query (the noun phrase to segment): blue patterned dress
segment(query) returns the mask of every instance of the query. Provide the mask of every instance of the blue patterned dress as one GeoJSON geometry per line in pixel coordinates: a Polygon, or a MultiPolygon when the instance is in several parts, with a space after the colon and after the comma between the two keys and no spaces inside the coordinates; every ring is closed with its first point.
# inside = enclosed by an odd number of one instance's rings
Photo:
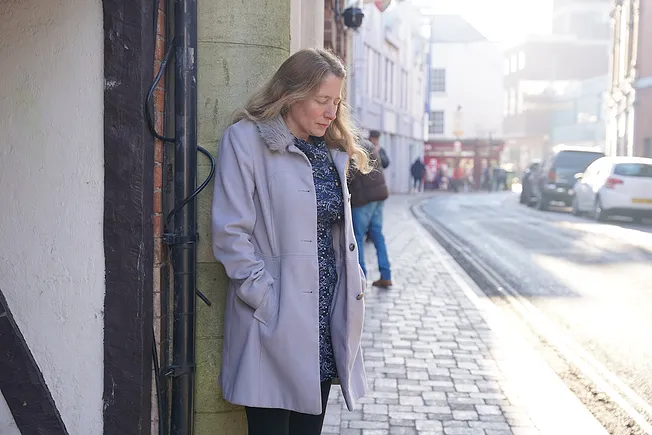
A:
{"type": "Polygon", "coordinates": [[[333,242],[333,225],[344,217],[344,206],[339,176],[337,171],[328,154],[329,152],[324,141],[318,138],[313,138],[313,144],[295,137],[294,143],[308,158],[312,166],[313,177],[317,202],[317,233],[319,268],[319,287],[320,373],[321,381],[337,378],[337,373],[333,351],[329,316],[335,288],[338,280],[333,242]]]}

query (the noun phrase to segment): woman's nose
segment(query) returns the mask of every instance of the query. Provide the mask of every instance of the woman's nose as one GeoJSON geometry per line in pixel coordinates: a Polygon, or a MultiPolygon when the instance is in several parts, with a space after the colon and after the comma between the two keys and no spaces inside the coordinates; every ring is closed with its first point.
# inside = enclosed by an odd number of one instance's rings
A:
{"type": "Polygon", "coordinates": [[[333,108],[327,108],[324,114],[325,118],[331,121],[335,119],[337,110],[338,109],[333,107],[333,108]]]}

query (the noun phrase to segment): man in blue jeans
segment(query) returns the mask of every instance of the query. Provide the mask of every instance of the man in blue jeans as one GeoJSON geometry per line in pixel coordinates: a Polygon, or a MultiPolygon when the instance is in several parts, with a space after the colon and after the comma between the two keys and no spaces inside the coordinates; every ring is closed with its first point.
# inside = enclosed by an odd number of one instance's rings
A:
{"type": "Polygon", "coordinates": [[[368,232],[377,251],[380,279],[373,282],[373,286],[384,288],[388,288],[392,285],[391,276],[391,271],[385,241],[382,231],[384,201],[388,198],[389,193],[381,163],[380,149],[378,141],[380,135],[378,131],[372,130],[365,145],[373,161],[373,169],[368,175],[356,171],[351,174],[349,181],[349,188],[351,195],[351,201],[354,231],[358,248],[359,262],[366,276],[367,274],[364,258],[364,242],[365,236],[368,232]]]}

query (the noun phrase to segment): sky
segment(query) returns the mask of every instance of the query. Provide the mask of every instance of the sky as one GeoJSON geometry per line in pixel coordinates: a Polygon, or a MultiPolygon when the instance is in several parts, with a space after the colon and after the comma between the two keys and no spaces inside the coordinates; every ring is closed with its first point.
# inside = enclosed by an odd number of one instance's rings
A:
{"type": "Polygon", "coordinates": [[[422,7],[431,13],[444,14],[460,14],[490,40],[507,43],[515,42],[531,34],[537,35],[550,33],[552,16],[552,0],[411,0],[414,4],[422,7]]]}

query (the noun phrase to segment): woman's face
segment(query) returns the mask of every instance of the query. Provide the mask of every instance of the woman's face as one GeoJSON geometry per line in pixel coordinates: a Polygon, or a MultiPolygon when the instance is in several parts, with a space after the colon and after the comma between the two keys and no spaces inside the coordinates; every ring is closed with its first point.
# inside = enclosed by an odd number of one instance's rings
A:
{"type": "Polygon", "coordinates": [[[315,94],[307,99],[296,103],[291,106],[285,119],[289,129],[297,137],[307,141],[310,136],[318,137],[322,137],[331,123],[336,119],[338,107],[342,97],[343,79],[329,73],[322,82],[319,88],[315,94]]]}

